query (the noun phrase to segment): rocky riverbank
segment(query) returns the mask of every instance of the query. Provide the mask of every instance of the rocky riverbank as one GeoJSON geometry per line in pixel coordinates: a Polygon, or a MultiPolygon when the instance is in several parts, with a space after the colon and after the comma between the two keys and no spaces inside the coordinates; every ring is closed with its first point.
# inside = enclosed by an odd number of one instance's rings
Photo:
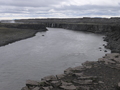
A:
{"type": "Polygon", "coordinates": [[[0,46],[3,46],[13,42],[28,38],[34,36],[36,36],[34,35],[38,32],[46,31],[47,30],[45,26],[45,25],[31,24],[0,24],[0,46]]]}
{"type": "Polygon", "coordinates": [[[98,61],[87,61],[80,66],[72,68],[69,68],[65,70],[63,74],[57,75],[53,75],[42,78],[41,81],[37,81],[29,80],[26,81],[26,86],[21,89],[22,90],[119,90],[120,88],[120,75],[119,77],[120,71],[120,54],[118,53],[110,53],[112,54],[107,54],[103,57],[98,59],[98,61]]]}

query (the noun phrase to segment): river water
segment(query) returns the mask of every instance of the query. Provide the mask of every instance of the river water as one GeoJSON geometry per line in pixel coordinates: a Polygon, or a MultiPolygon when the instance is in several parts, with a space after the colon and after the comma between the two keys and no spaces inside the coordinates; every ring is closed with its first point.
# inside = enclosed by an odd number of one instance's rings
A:
{"type": "MultiPolygon", "coordinates": [[[[104,56],[105,52],[104,53],[105,48],[102,45],[107,43],[102,40],[103,35],[96,34],[85,32],[87,33],[83,32],[69,30],[57,28],[48,28],[48,32],[43,32],[37,33],[35,37],[34,37],[16,42],[2,47],[0,47],[0,90],[21,90],[22,87],[25,86],[25,81],[28,79],[35,80],[39,80],[43,77],[49,75],[54,75],[63,73],[64,70],[69,67],[73,67],[77,66],[86,61],[96,61],[103,56],[104,56]],[[102,47],[102,51],[100,51],[99,47],[102,47]]],[[[109,49],[107,53],[110,52],[109,49]]]]}

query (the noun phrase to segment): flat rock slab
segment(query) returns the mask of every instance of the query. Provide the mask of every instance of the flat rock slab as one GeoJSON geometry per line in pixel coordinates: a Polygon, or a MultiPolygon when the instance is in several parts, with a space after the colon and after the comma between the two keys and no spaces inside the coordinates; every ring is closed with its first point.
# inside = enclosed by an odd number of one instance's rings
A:
{"type": "Polygon", "coordinates": [[[67,86],[63,86],[63,85],[59,87],[65,90],[76,90],[77,88],[73,85],[67,86]]]}
{"type": "Polygon", "coordinates": [[[30,80],[26,80],[26,86],[29,86],[27,87],[32,86],[38,86],[40,84],[36,81],[30,80]]]}
{"type": "Polygon", "coordinates": [[[50,76],[48,76],[41,79],[41,80],[50,81],[54,81],[58,79],[53,75],[50,76]]]}
{"type": "Polygon", "coordinates": [[[38,87],[33,88],[35,89],[31,89],[34,90],[40,90],[40,88],[38,87]]]}

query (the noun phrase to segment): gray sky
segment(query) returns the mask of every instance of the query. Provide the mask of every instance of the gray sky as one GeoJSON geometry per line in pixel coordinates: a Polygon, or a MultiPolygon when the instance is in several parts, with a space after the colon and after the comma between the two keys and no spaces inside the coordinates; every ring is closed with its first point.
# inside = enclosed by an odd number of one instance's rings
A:
{"type": "Polygon", "coordinates": [[[53,17],[56,18],[60,17],[63,18],[67,18],[74,17],[72,18],[83,17],[105,17],[120,16],[120,0],[0,0],[0,19],[11,19],[28,18],[42,18],[40,17],[49,18],[53,17]]]}

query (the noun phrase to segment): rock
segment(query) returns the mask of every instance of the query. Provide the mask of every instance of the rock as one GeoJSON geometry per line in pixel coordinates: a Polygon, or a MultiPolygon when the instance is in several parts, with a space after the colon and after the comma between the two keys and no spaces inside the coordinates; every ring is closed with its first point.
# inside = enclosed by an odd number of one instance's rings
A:
{"type": "Polygon", "coordinates": [[[38,86],[40,84],[38,82],[31,80],[26,80],[26,86],[30,87],[33,86],[38,86]]]}
{"type": "Polygon", "coordinates": [[[45,90],[50,90],[50,88],[48,87],[41,87],[45,90]]]}
{"type": "Polygon", "coordinates": [[[100,46],[99,49],[102,49],[100,46]]]}
{"type": "Polygon", "coordinates": [[[59,87],[65,90],[76,90],[76,87],[73,85],[69,85],[71,86],[61,86],[59,87]]]}
{"type": "Polygon", "coordinates": [[[117,61],[115,62],[120,63],[120,57],[118,58],[114,58],[114,61],[117,61]]]}
{"type": "Polygon", "coordinates": [[[104,50],[104,52],[107,52],[107,50],[104,50]]]}
{"type": "Polygon", "coordinates": [[[43,34],[42,36],[44,36],[43,34]]]}
{"type": "Polygon", "coordinates": [[[72,70],[74,70],[70,67],[68,68],[65,70],[64,69],[64,74],[68,74],[72,73],[72,70]]]}
{"type": "Polygon", "coordinates": [[[21,89],[22,90],[28,90],[30,89],[26,86],[21,89]]]}
{"type": "Polygon", "coordinates": [[[53,75],[49,76],[48,76],[41,79],[42,80],[48,81],[57,80],[57,78],[53,75]]]}
{"type": "Polygon", "coordinates": [[[61,82],[63,86],[68,86],[73,84],[71,83],[69,83],[62,81],[61,82]]]}
{"type": "Polygon", "coordinates": [[[40,87],[34,87],[36,88],[32,89],[33,90],[40,90],[40,87]]]}
{"type": "Polygon", "coordinates": [[[120,81],[118,84],[118,89],[120,89],[120,81]]]}
{"type": "Polygon", "coordinates": [[[93,80],[74,80],[73,82],[80,85],[89,85],[93,84],[93,80]]]}
{"type": "Polygon", "coordinates": [[[73,72],[74,70],[81,71],[85,70],[84,66],[79,66],[72,68],[73,72]]]}
{"type": "Polygon", "coordinates": [[[96,76],[84,76],[82,77],[78,77],[79,80],[89,80],[98,79],[98,77],[96,76]]]}
{"type": "Polygon", "coordinates": [[[120,54],[118,53],[108,53],[110,54],[105,54],[105,58],[112,59],[114,59],[120,57],[120,54]]]}
{"type": "Polygon", "coordinates": [[[61,85],[62,83],[59,81],[52,81],[51,83],[53,87],[57,87],[61,85]]]}
{"type": "Polygon", "coordinates": [[[83,73],[74,73],[75,76],[79,77],[83,76],[83,73]]]}
{"type": "Polygon", "coordinates": [[[98,82],[99,84],[103,84],[105,82],[99,81],[98,82]]]}
{"type": "Polygon", "coordinates": [[[110,64],[115,64],[116,62],[110,59],[104,58],[100,58],[99,57],[98,62],[104,62],[104,64],[107,64],[105,65],[110,64]]]}
{"type": "Polygon", "coordinates": [[[91,87],[84,86],[80,86],[78,90],[94,90],[89,88],[91,87]]]}
{"type": "Polygon", "coordinates": [[[64,76],[65,78],[65,74],[58,74],[60,75],[56,75],[57,79],[59,80],[63,78],[64,76]]]}

